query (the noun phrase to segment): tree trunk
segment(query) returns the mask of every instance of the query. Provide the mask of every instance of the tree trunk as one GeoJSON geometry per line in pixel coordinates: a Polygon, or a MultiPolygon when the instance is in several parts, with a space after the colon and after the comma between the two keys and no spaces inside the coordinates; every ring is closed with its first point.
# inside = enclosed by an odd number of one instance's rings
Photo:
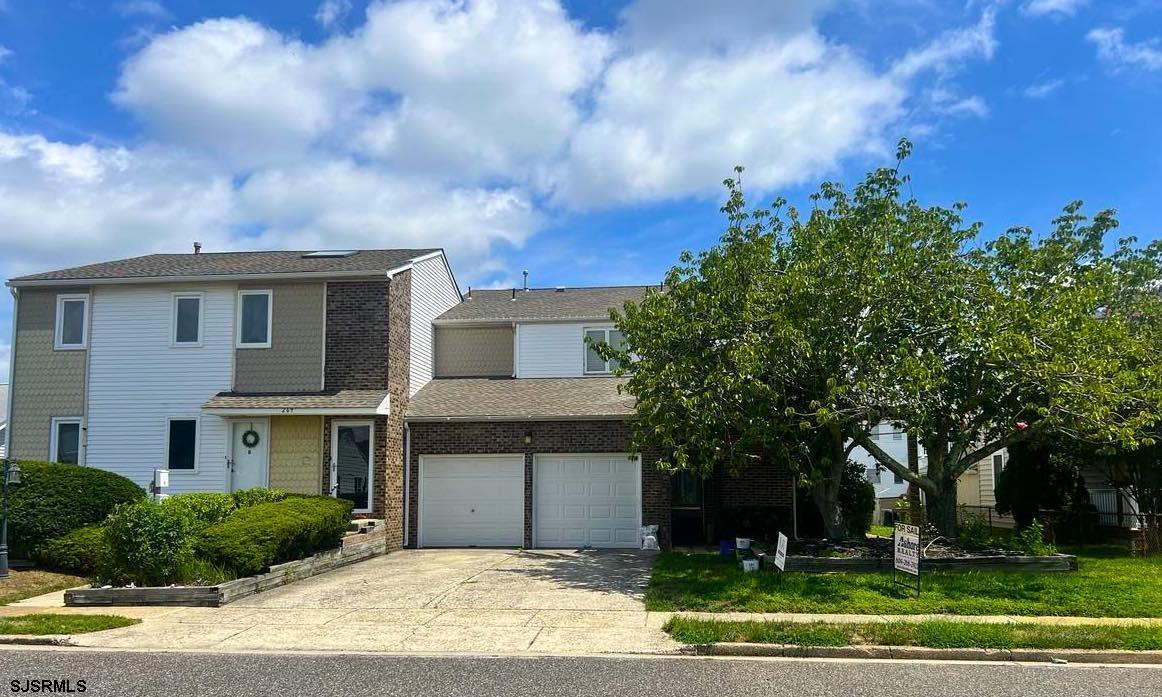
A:
{"type": "MultiPolygon", "coordinates": [[[[906,493],[910,518],[910,523],[918,525],[922,523],[922,507],[920,489],[916,484],[909,484],[906,493]]],[[[920,472],[919,468],[918,441],[916,436],[910,433],[907,436],[907,464],[909,471],[918,476],[920,472]]]]}
{"type": "Polygon", "coordinates": [[[823,523],[825,536],[829,539],[842,539],[846,537],[846,528],[844,524],[839,503],[839,479],[828,479],[816,482],[811,488],[812,498],[820,513],[823,523]]]}
{"type": "Polygon", "coordinates": [[[927,522],[933,525],[941,536],[954,539],[958,536],[957,497],[956,480],[938,479],[939,490],[927,492],[927,522]]]}

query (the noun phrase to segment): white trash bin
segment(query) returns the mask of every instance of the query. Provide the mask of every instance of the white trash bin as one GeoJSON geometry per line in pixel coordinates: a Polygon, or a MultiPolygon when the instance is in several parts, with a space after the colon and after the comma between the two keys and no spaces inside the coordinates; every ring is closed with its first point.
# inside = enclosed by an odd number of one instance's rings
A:
{"type": "Polygon", "coordinates": [[[641,527],[641,550],[659,550],[660,548],[658,541],[658,525],[647,525],[641,527]]]}

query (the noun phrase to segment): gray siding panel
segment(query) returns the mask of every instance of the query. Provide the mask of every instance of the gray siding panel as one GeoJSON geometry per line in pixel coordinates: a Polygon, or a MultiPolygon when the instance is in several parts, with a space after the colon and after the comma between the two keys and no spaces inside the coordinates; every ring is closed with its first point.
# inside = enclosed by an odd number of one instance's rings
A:
{"type": "Polygon", "coordinates": [[[435,333],[435,370],[437,378],[513,376],[513,331],[510,325],[479,327],[437,327],[435,333]]]}
{"type": "Polygon", "coordinates": [[[84,397],[87,350],[55,351],[54,344],[56,298],[59,293],[88,293],[88,288],[69,287],[58,289],[21,289],[16,320],[15,363],[11,383],[14,406],[10,415],[11,441],[10,456],[23,459],[48,459],[51,418],[58,416],[79,416],[84,414],[84,397]]]}
{"type": "Polygon", "coordinates": [[[324,283],[303,283],[242,284],[239,289],[271,289],[273,310],[271,349],[236,349],[234,389],[240,392],[280,392],[313,391],[322,389],[325,289],[324,283]]]}

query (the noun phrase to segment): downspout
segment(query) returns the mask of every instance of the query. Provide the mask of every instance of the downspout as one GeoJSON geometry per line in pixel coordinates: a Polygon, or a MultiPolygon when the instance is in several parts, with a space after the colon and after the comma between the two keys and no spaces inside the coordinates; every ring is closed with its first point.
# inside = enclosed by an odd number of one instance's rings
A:
{"type": "Polygon", "coordinates": [[[403,547],[408,547],[410,538],[410,426],[408,422],[404,420],[404,443],[405,447],[404,472],[404,488],[403,515],[404,521],[403,547]]]}
{"type": "Polygon", "coordinates": [[[6,411],[7,426],[5,430],[5,458],[12,458],[13,454],[11,446],[13,427],[14,375],[16,352],[16,329],[18,317],[19,293],[17,288],[9,288],[13,299],[13,306],[11,322],[11,333],[8,381],[8,389],[6,411]]]}

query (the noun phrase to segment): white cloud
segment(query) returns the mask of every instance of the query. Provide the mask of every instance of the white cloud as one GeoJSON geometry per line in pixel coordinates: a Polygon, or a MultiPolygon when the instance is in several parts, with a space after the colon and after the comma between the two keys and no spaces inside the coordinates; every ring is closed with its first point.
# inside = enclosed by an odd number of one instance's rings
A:
{"type": "Polygon", "coordinates": [[[744,53],[730,56],[690,56],[668,51],[648,51],[621,59],[610,66],[595,99],[595,112],[572,139],[570,157],[559,180],[557,198],[575,206],[654,200],[689,195],[705,195],[721,190],[721,180],[736,163],[747,165],[747,181],[762,190],[802,181],[834,167],[840,157],[864,151],[878,139],[881,128],[899,115],[905,94],[897,84],[878,75],[848,51],[832,46],[812,31],[782,41],[759,44],[744,53]]]}
{"type": "Polygon", "coordinates": [[[1031,17],[1054,16],[1073,16],[1083,6],[1087,4],[1089,0],[1029,0],[1021,6],[1021,12],[1031,17]]]}
{"type": "Polygon", "coordinates": [[[343,19],[351,11],[351,4],[350,0],[325,0],[317,9],[315,16],[316,21],[325,29],[330,29],[343,19]]]}
{"type": "Polygon", "coordinates": [[[114,4],[114,10],[123,17],[140,17],[159,21],[171,18],[172,14],[162,3],[155,0],[126,0],[114,4]]]}
{"type": "Polygon", "coordinates": [[[715,3],[698,0],[638,0],[625,8],[620,15],[625,42],[635,50],[664,48],[686,50],[691,47],[728,48],[758,37],[766,39],[797,34],[809,29],[818,16],[835,4],[835,0],[798,0],[794,2],[772,2],[768,0],[737,0],[731,3],[727,12],[715,3]]]}
{"type": "Polygon", "coordinates": [[[929,43],[907,52],[892,67],[891,74],[900,79],[909,79],[925,72],[932,71],[938,74],[947,74],[959,68],[967,61],[977,59],[990,60],[996,51],[998,43],[995,37],[995,6],[990,5],[983,10],[977,23],[968,27],[946,31],[929,43]]]}
{"type": "Polygon", "coordinates": [[[977,96],[961,97],[941,87],[937,87],[929,91],[928,96],[931,109],[938,114],[954,116],[974,116],[982,118],[988,115],[989,109],[983,98],[977,96]]]}
{"type": "Polygon", "coordinates": [[[1117,27],[1102,27],[1091,30],[1086,36],[1087,40],[1095,45],[1099,59],[1115,70],[1130,67],[1145,69],[1149,71],[1162,70],[1162,45],[1157,38],[1135,43],[1126,42],[1123,28],[1117,27]]]}
{"type": "Polygon", "coordinates": [[[1041,99],[1047,97],[1061,88],[1065,84],[1065,80],[1061,78],[1055,78],[1032,84],[1026,87],[1023,92],[1026,97],[1034,99],[1041,99]]]}

